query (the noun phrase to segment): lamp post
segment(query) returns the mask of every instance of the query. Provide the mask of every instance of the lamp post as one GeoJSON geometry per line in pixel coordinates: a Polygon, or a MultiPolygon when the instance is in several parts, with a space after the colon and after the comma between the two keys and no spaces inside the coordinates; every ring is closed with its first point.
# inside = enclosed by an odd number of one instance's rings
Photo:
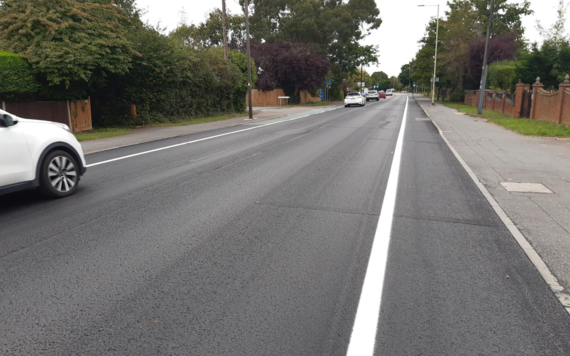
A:
{"type": "Polygon", "coordinates": [[[480,85],[480,93],[477,112],[481,116],[482,112],[484,101],[485,90],[488,66],[487,61],[488,63],[488,57],[489,41],[491,36],[492,26],[494,0],[491,0],[489,13],[488,20],[488,24],[486,38],[483,63],[481,80],[480,85]]]}
{"type": "Polygon", "coordinates": [[[432,105],[436,105],[434,104],[435,98],[435,88],[436,78],[437,58],[438,38],[439,18],[439,4],[437,5],[418,5],[418,7],[437,6],[437,15],[436,36],[435,48],[434,65],[434,72],[432,80],[433,81],[432,86],[432,105]]]}

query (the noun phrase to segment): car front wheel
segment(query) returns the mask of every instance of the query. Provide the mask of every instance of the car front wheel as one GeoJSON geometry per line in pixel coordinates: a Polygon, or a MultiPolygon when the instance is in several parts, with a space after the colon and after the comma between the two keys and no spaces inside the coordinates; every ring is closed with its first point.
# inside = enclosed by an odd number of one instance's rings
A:
{"type": "Polygon", "coordinates": [[[43,195],[54,198],[60,198],[68,196],[76,192],[78,188],[79,178],[79,171],[77,162],[70,154],[64,151],[56,150],[48,154],[42,163],[40,170],[40,190],[43,195]]]}

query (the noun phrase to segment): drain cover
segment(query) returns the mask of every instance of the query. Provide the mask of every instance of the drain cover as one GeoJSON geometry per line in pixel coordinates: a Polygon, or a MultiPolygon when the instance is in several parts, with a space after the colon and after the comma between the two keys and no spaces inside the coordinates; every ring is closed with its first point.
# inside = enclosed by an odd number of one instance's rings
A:
{"type": "Polygon", "coordinates": [[[533,193],[542,193],[551,194],[554,193],[542,184],[538,183],[522,183],[504,182],[499,183],[508,191],[510,192],[533,193]]]}

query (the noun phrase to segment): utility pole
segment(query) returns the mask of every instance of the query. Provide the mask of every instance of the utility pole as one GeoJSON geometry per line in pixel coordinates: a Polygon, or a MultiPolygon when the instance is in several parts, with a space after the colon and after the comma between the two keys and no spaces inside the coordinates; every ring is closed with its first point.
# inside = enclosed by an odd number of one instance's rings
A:
{"type": "Polygon", "coordinates": [[[226,5],[225,0],[222,0],[222,13],[223,33],[223,37],[224,53],[224,57],[227,61],[228,57],[227,40],[226,20],[226,5]]]}
{"type": "Polygon", "coordinates": [[[360,92],[363,93],[363,85],[364,87],[363,82],[363,64],[361,64],[361,79],[360,88],[360,92]]]}
{"type": "Polygon", "coordinates": [[[246,45],[247,59],[248,79],[249,113],[249,119],[253,119],[252,110],[252,93],[251,72],[251,68],[250,45],[249,23],[248,16],[248,0],[245,0],[244,7],[245,16],[246,30],[246,45]]]}
{"type": "Polygon", "coordinates": [[[489,44],[492,28],[492,20],[493,14],[494,0],[491,0],[490,6],[490,10],[488,20],[488,26],[487,30],[485,47],[483,63],[481,80],[480,87],[480,93],[477,113],[481,116],[483,107],[486,82],[487,72],[488,66],[487,61],[488,63],[488,52],[489,44]]]}

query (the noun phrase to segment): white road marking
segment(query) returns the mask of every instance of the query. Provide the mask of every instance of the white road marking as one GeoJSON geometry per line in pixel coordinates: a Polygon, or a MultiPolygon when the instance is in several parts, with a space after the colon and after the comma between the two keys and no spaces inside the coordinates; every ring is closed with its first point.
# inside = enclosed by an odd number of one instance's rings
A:
{"type": "Polygon", "coordinates": [[[407,117],[408,103],[408,98],[406,98],[406,104],[398,137],[382,206],[364,281],[347,353],[347,356],[372,356],[374,352],[375,342],[378,324],[387,258],[396,199],[404,135],[407,117]]]}
{"type": "Polygon", "coordinates": [[[211,136],[204,138],[194,140],[172,145],[167,146],[151,150],[141,152],[129,155],[107,160],[99,162],[86,165],[86,168],[126,159],[155,152],[169,149],[198,142],[204,141],[216,138],[238,133],[261,128],[283,122],[291,121],[306,117],[311,115],[318,114],[336,109],[341,107],[335,107],[334,109],[326,110],[319,112],[302,116],[270,123],[262,124],[244,129],[230,132],[222,134],[211,136]]]}

